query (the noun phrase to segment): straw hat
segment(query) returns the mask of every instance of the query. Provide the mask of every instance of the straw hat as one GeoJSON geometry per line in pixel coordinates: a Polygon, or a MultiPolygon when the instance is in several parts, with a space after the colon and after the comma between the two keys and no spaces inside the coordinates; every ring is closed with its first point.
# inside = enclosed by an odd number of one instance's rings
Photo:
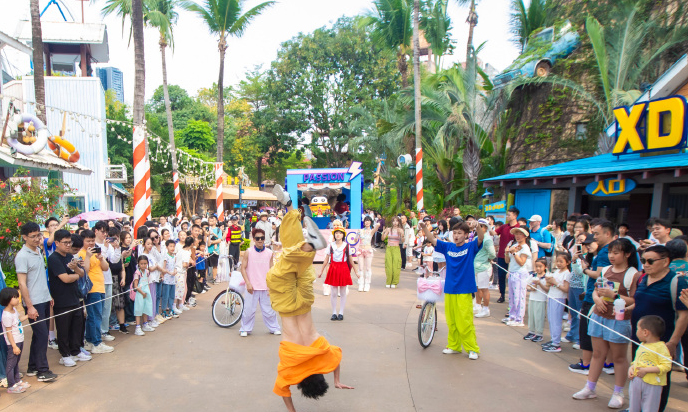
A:
{"type": "Polygon", "coordinates": [[[336,227],[332,230],[332,234],[333,238],[335,234],[337,231],[342,232],[345,238],[347,234],[345,229],[342,227],[336,227]]]}
{"type": "Polygon", "coordinates": [[[523,235],[527,237],[529,236],[529,232],[525,229],[521,227],[517,227],[512,229],[511,229],[510,233],[513,235],[514,235],[519,232],[523,234],[523,235]]]}

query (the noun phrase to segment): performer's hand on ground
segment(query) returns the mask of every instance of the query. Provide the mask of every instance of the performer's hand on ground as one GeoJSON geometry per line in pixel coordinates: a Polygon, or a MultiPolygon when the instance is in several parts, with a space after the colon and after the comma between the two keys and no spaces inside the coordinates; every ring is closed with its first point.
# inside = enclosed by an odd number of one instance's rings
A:
{"type": "Polygon", "coordinates": [[[340,382],[335,382],[335,388],[340,389],[355,389],[354,387],[343,384],[340,382]]]}

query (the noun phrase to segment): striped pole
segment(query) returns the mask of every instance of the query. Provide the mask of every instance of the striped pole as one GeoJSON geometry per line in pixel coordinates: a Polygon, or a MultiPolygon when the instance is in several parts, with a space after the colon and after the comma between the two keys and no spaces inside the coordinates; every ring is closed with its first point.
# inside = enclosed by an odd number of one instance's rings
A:
{"type": "Polygon", "coordinates": [[[417,146],[416,151],[416,181],[417,203],[417,210],[420,211],[423,207],[423,185],[422,162],[422,148],[417,146]]]}
{"type": "Polygon", "coordinates": [[[174,193],[176,206],[176,217],[181,220],[182,214],[182,208],[180,192],[179,183],[179,175],[177,171],[176,170],[173,174],[174,193]]]}
{"type": "Polygon", "coordinates": [[[133,132],[133,145],[134,149],[133,154],[134,180],[134,223],[133,221],[134,233],[136,234],[139,227],[144,225],[147,217],[146,211],[147,207],[146,198],[146,187],[147,183],[146,176],[147,172],[149,173],[145,159],[145,142],[144,127],[142,126],[135,126],[133,132]]]}
{"type": "Polygon", "coordinates": [[[223,221],[224,217],[223,216],[223,185],[222,183],[223,163],[219,162],[214,164],[215,171],[216,187],[216,212],[218,217],[218,221],[223,221]]]}
{"type": "Polygon", "coordinates": [[[145,174],[146,184],[146,211],[145,213],[147,220],[152,220],[152,199],[151,195],[152,193],[150,173],[150,160],[148,156],[146,156],[145,165],[146,163],[146,170],[145,174]]]}

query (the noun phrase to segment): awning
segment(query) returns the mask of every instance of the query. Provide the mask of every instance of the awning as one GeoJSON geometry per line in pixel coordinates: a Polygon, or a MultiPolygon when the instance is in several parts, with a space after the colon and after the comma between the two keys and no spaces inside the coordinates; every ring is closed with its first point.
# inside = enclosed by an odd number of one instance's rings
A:
{"type": "MultiPolygon", "coordinates": [[[[242,200],[276,201],[278,199],[271,193],[262,191],[255,189],[245,188],[242,196],[242,200]]],[[[223,186],[223,199],[228,200],[239,200],[239,191],[238,187],[229,187],[223,186]]],[[[209,188],[205,193],[205,199],[216,199],[216,193],[215,188],[209,188]]]]}
{"type": "Polygon", "coordinates": [[[11,147],[3,145],[0,148],[0,165],[5,164],[18,167],[24,167],[32,169],[38,169],[60,171],[67,173],[72,173],[85,175],[89,175],[93,172],[88,168],[77,163],[70,163],[58,157],[51,151],[47,149],[42,150],[40,153],[27,156],[20,153],[11,154],[11,147]]]}
{"type": "Polygon", "coordinates": [[[122,184],[118,183],[112,183],[112,189],[126,196],[127,197],[131,197],[131,194],[126,190],[122,184]]]}

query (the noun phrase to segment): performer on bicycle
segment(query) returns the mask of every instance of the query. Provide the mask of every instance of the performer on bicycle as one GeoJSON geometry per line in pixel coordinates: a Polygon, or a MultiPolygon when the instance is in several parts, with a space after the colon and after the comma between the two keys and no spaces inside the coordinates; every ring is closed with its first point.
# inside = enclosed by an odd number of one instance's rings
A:
{"type": "Polygon", "coordinates": [[[477,236],[475,241],[468,242],[467,239],[471,231],[468,225],[464,222],[456,224],[452,229],[453,233],[453,242],[437,240],[431,231],[426,222],[419,223],[428,241],[435,247],[435,251],[446,255],[446,276],[444,289],[446,318],[448,329],[448,346],[443,350],[443,354],[456,354],[461,353],[463,348],[467,351],[470,359],[476,360],[480,350],[478,346],[473,319],[473,303],[472,294],[477,291],[474,268],[474,260],[477,253],[482,247],[486,228],[480,224],[477,229],[477,236]]]}
{"type": "Polygon", "coordinates": [[[279,313],[282,320],[282,339],[279,350],[278,374],[273,391],[282,397],[289,412],[296,412],[288,386],[297,385],[304,396],[316,399],[325,394],[329,386],[322,375],[333,372],[335,387],[339,389],[353,389],[352,387],[342,384],[339,379],[342,354],[340,348],[332,345],[323,337],[319,335],[312,321],[311,308],[314,301],[313,284],[315,273],[312,265],[315,251],[327,247],[327,243],[313,220],[292,207],[289,195],[280,185],[276,185],[273,191],[278,201],[287,206],[288,212],[285,216],[280,229],[280,238],[283,248],[282,254],[278,262],[268,271],[267,280],[273,309],[279,313]],[[302,231],[302,220],[306,232],[302,231]]]}

